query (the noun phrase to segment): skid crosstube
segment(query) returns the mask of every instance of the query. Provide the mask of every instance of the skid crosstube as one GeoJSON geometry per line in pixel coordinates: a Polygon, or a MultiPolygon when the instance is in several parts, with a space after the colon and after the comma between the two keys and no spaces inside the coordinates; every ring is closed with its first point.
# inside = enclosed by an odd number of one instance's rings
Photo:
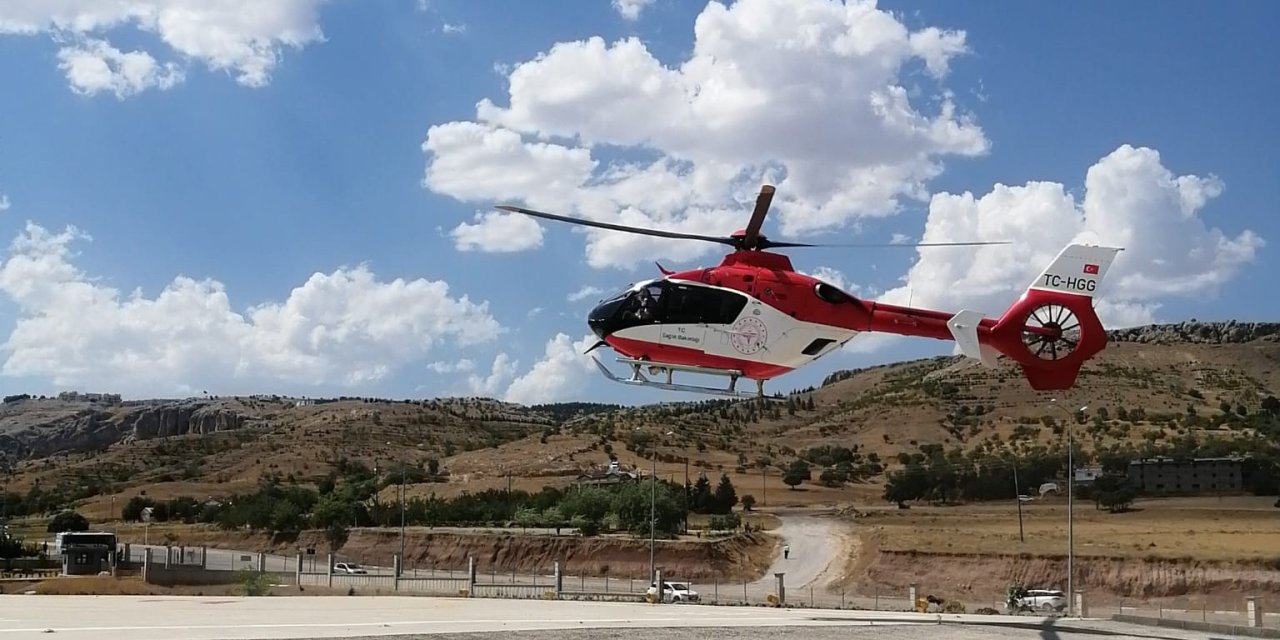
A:
{"type": "Polygon", "coordinates": [[[766,399],[763,389],[764,380],[756,380],[757,392],[740,391],[735,388],[738,379],[743,377],[743,372],[737,370],[663,363],[649,360],[638,360],[626,358],[617,358],[618,362],[630,365],[632,369],[632,377],[625,379],[617,376],[593,356],[593,360],[606,378],[618,383],[677,391],[682,391],[740,398],[766,399]],[[675,370],[727,377],[731,380],[727,388],[706,387],[697,385],[676,384],[672,380],[675,370]],[[648,379],[640,370],[645,367],[658,370],[657,373],[665,373],[666,381],[660,382],[648,379]]]}

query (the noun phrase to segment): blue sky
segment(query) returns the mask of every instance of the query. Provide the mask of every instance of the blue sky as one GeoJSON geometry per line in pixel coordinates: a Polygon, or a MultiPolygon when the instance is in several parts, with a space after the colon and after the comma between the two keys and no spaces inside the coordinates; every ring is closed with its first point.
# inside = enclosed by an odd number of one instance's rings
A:
{"type": "MultiPolygon", "coordinates": [[[[1102,313],[1109,325],[1201,319],[1275,320],[1280,169],[1276,25],[1276,4],[1092,3],[880,2],[877,20],[850,23],[826,0],[792,4],[753,0],[711,12],[702,3],[653,0],[630,19],[608,2],[288,1],[250,27],[214,14],[192,16],[189,30],[173,26],[170,0],[129,1],[156,20],[121,18],[85,2],[69,2],[58,16],[30,0],[0,10],[0,207],[0,235],[8,245],[0,277],[0,386],[7,392],[51,393],[64,388],[122,391],[131,396],[266,392],[411,397],[480,393],[518,401],[591,400],[628,403],[695,397],[612,385],[571,354],[587,334],[584,315],[598,295],[567,299],[588,286],[607,293],[656,274],[654,252],[670,268],[715,262],[715,248],[628,240],[602,246],[561,225],[543,225],[540,244],[529,220],[475,218],[499,201],[615,220],[624,206],[683,229],[726,234],[746,221],[750,195],[765,176],[788,176],[765,232],[820,241],[886,241],[896,233],[919,241],[927,220],[977,219],[968,240],[987,232],[1021,244],[998,276],[980,274],[981,262],[950,249],[922,256],[909,249],[792,251],[797,269],[829,275],[861,295],[946,309],[971,306],[997,315],[1046,259],[1072,237],[1128,242],[1102,313]],[[861,90],[883,92],[898,86],[912,117],[940,126],[934,133],[904,132],[877,119],[861,90]],[[884,48],[845,58],[831,41],[770,57],[767,50],[807,32],[838,33],[852,25],[854,48],[884,38],[884,48]],[[670,88],[683,82],[743,89],[688,107],[670,88]],[[601,186],[605,168],[674,158],[678,161],[601,186]],[[1027,186],[1035,187],[984,200],[996,184],[1027,186]],[[469,224],[474,241],[465,251],[453,234],[469,224]],[[893,39],[934,27],[952,36],[893,39]],[[968,192],[982,205],[929,195],[968,192]],[[179,275],[194,279],[165,297],[179,275]],[[690,178],[689,164],[715,178],[690,178]],[[751,70],[743,80],[728,62],[751,70]],[[685,204],[708,210],[686,217],[685,204]],[[1085,188],[1092,167],[1099,187],[1085,188]]],[[[780,390],[815,384],[833,370],[949,351],[948,343],[873,339],[770,384],[780,390]]]]}

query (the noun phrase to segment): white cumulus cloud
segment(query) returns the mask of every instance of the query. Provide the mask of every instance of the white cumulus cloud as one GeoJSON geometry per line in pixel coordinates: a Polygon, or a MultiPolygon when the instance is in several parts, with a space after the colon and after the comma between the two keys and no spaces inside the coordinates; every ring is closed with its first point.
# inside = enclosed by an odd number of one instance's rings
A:
{"type": "Polygon", "coordinates": [[[83,44],[62,48],[59,52],[60,68],[64,70],[73,91],[78,94],[92,96],[104,91],[114,93],[117,99],[123,99],[150,88],[171,89],[184,79],[184,74],[177,64],[171,62],[161,66],[150,54],[140,51],[124,53],[101,40],[89,40],[83,44]]]}
{"type": "Polygon", "coordinates": [[[59,40],[77,42],[61,50],[58,56],[74,90],[87,93],[110,89],[119,96],[123,85],[132,93],[152,87],[164,88],[182,80],[183,73],[175,61],[160,66],[150,51],[122,53],[105,39],[106,35],[130,27],[159,39],[178,57],[203,63],[208,69],[233,73],[239,84],[258,88],[268,83],[286,48],[300,48],[324,38],[318,23],[319,7],[329,0],[8,0],[0,4],[0,34],[32,35],[49,33],[59,40]]]}
{"type": "Polygon", "coordinates": [[[87,237],[71,226],[57,234],[29,222],[0,264],[0,292],[17,304],[17,325],[1,347],[4,375],[47,378],[56,385],[101,388],[142,395],[168,393],[185,389],[259,388],[263,385],[288,385],[295,389],[313,385],[357,385],[378,381],[443,346],[464,347],[490,342],[503,330],[483,304],[450,295],[448,283],[421,279],[381,281],[364,265],[316,274],[292,290],[283,302],[266,302],[242,312],[233,309],[226,288],[218,281],[178,276],[153,299],[137,291],[127,295],[99,283],[73,265],[72,242],[87,237]]]}
{"type": "MultiPolygon", "coordinates": [[[[839,230],[860,217],[894,215],[903,199],[927,200],[926,182],[941,172],[944,157],[984,155],[990,146],[982,130],[940,87],[909,99],[906,84],[926,87],[945,76],[950,60],[966,51],[964,32],[928,27],[915,32],[871,1],[797,0],[740,0],[731,6],[711,1],[695,22],[692,54],[674,66],[660,62],[638,38],[607,43],[600,37],[557,43],[538,57],[510,67],[507,106],[481,98],[474,121],[432,126],[422,147],[427,157],[424,186],[466,202],[516,201],[532,208],[601,220],[725,236],[744,225],[761,182],[778,185],[774,214],[783,235],[839,230]],[[917,67],[926,78],[907,78],[917,67]]],[[[627,268],[644,259],[692,260],[718,249],[713,245],[595,231],[584,231],[589,265],[627,268]]],[[[503,218],[481,219],[479,225],[504,225],[503,218]]]]}
{"type": "Polygon", "coordinates": [[[940,193],[933,197],[921,242],[940,242],[983,238],[1012,240],[1012,245],[981,247],[918,248],[919,257],[905,277],[906,284],[885,293],[882,301],[949,310],[972,308],[994,316],[1001,314],[1068,242],[1124,247],[1099,289],[1097,309],[1107,327],[1131,326],[1155,321],[1162,299],[1210,294],[1237,275],[1265,244],[1261,237],[1247,229],[1232,237],[1207,223],[1199,214],[1225,187],[1215,176],[1176,175],[1165,167],[1157,150],[1122,145],[1087,169],[1084,198],[1079,202],[1058,182],[1032,182],[1016,186],[997,185],[986,195],[940,193]]]}
{"type": "Polygon", "coordinates": [[[477,250],[494,253],[499,252],[515,252],[538,247],[542,245],[542,228],[529,217],[521,214],[501,212],[485,212],[476,215],[476,224],[462,223],[451,232],[456,248],[464,251],[477,250]]]}
{"type": "Polygon", "coordinates": [[[654,0],[612,0],[612,5],[619,14],[626,19],[633,21],[638,19],[643,9],[654,2],[654,0]]]}
{"type": "Polygon", "coordinates": [[[534,364],[528,372],[512,381],[505,392],[504,401],[529,405],[567,400],[584,385],[594,366],[589,355],[583,354],[596,340],[595,336],[588,335],[575,342],[568,334],[559,333],[546,344],[543,358],[534,364]]]}
{"type": "Polygon", "coordinates": [[[572,302],[576,302],[590,298],[594,296],[598,296],[605,293],[605,290],[599,287],[593,286],[585,286],[567,296],[568,301],[572,302]]]}
{"type": "Polygon", "coordinates": [[[11,208],[11,202],[7,195],[7,194],[0,193],[0,212],[6,211],[11,208]]]}
{"type": "Polygon", "coordinates": [[[496,397],[503,385],[513,378],[518,370],[519,363],[511,359],[509,355],[504,352],[497,354],[487,375],[471,374],[467,379],[469,391],[475,395],[487,397],[496,397]]]}

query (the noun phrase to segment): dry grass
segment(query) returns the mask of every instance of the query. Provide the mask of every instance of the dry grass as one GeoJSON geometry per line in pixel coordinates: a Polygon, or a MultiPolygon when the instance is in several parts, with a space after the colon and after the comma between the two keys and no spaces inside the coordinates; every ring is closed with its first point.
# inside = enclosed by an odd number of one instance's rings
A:
{"type": "MultiPolygon", "coordinates": [[[[1130,512],[1113,514],[1097,510],[1091,502],[1077,500],[1074,510],[1074,543],[1076,554],[1130,558],[1181,558],[1222,561],[1280,559],[1280,511],[1272,507],[1273,497],[1178,498],[1139,500],[1130,512]]],[[[879,549],[945,553],[1064,555],[1067,548],[1067,511],[1064,499],[1023,504],[1023,536],[1020,540],[1017,505],[982,504],[952,507],[917,506],[907,510],[885,507],[860,509],[862,517],[853,518],[853,526],[860,536],[873,538],[879,549]]]]}

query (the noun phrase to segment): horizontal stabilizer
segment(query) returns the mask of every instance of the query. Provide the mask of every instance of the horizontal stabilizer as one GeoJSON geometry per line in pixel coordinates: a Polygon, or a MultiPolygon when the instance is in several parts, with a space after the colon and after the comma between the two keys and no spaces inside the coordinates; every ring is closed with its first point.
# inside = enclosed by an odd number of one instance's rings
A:
{"type": "Polygon", "coordinates": [[[946,322],[958,347],[965,356],[981,361],[985,366],[993,368],[997,366],[997,361],[999,354],[997,350],[981,343],[978,336],[978,329],[983,318],[981,312],[970,310],[961,310],[946,322]]]}

